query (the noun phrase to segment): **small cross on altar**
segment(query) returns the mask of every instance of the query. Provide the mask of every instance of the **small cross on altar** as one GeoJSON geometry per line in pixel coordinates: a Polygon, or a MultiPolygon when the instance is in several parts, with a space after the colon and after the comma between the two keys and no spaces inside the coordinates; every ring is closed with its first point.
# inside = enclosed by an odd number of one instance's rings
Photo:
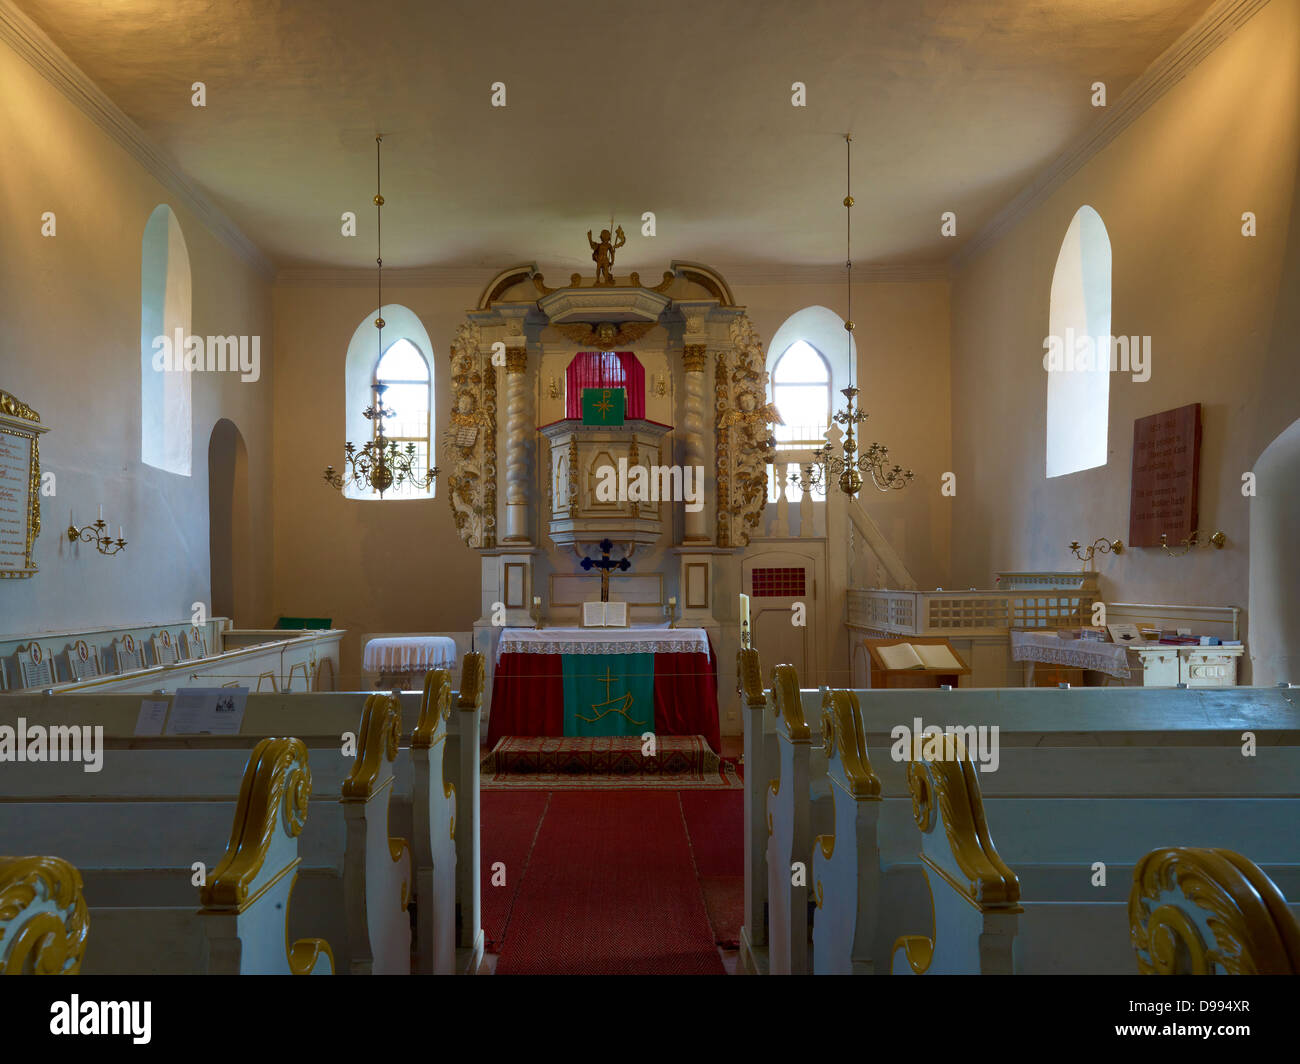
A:
{"type": "Polygon", "coordinates": [[[600,569],[601,589],[601,602],[609,602],[609,581],[611,571],[616,570],[625,571],[630,568],[630,563],[626,557],[613,562],[609,556],[614,547],[613,542],[606,538],[601,541],[598,546],[602,554],[602,559],[582,558],[581,567],[588,572],[593,568],[600,569]]]}

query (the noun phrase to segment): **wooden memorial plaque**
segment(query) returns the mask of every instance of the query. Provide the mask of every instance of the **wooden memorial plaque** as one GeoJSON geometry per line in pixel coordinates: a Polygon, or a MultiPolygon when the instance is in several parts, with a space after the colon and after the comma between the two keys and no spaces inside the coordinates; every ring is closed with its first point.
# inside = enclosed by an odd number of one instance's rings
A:
{"type": "Polygon", "coordinates": [[[177,648],[174,644],[170,632],[163,630],[152,638],[152,644],[154,656],[154,660],[157,665],[167,665],[176,664],[178,659],[177,648]]]}
{"type": "Polygon", "coordinates": [[[0,578],[21,578],[33,576],[38,570],[32,559],[33,544],[40,530],[40,476],[38,436],[49,428],[40,424],[38,413],[9,393],[0,389],[0,578]]]}
{"type": "Polygon", "coordinates": [[[1198,528],[1198,507],[1199,455],[1201,441],[1200,403],[1196,403],[1135,420],[1131,488],[1130,521],[1128,545],[1132,547],[1160,547],[1163,533],[1169,545],[1176,546],[1198,528]]]}
{"type": "Polygon", "coordinates": [[[115,647],[115,654],[118,674],[143,668],[143,647],[136,644],[133,636],[128,632],[115,647]]]}
{"type": "Polygon", "coordinates": [[[69,665],[72,676],[77,682],[97,677],[100,673],[98,653],[96,649],[89,646],[85,640],[78,640],[67,652],[69,665]]]}

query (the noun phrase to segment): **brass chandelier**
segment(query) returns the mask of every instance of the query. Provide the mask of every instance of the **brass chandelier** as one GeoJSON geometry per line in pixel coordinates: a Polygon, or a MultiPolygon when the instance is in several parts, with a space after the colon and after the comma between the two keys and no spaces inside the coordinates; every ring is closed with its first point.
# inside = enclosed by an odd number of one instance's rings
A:
{"type": "Polygon", "coordinates": [[[830,482],[837,481],[841,491],[850,496],[855,496],[862,486],[866,474],[879,491],[901,490],[913,480],[914,473],[897,465],[888,466],[888,447],[873,441],[862,453],[858,453],[855,428],[869,417],[861,410],[857,400],[859,389],[853,386],[854,358],[852,335],[855,325],[851,315],[852,273],[851,245],[851,209],[855,202],[851,193],[851,134],[845,134],[846,148],[846,195],[843,201],[846,211],[847,312],[844,327],[848,334],[850,385],[840,390],[846,400],[845,409],[834,413],[833,420],[847,429],[842,444],[842,453],[837,455],[829,442],[812,451],[813,462],[806,480],[810,489],[824,495],[830,482]]]}
{"type": "MultiPolygon", "coordinates": [[[[418,472],[419,461],[414,443],[407,442],[404,448],[384,436],[384,421],[396,412],[384,408],[383,397],[388,385],[377,383],[372,385],[375,396],[374,403],[363,410],[363,416],[375,426],[372,440],[358,449],[350,440],[345,443],[345,471],[338,471],[331,465],[327,466],[323,475],[327,483],[341,491],[349,485],[364,491],[377,492],[381,499],[386,491],[407,487],[427,491],[440,471],[435,465],[422,474],[418,472]]],[[[382,206],[380,148],[383,135],[376,135],[377,191],[373,199],[377,212],[377,264],[379,312],[374,322],[379,337],[379,357],[383,356],[382,330],[385,324],[382,314],[382,206]]]]}

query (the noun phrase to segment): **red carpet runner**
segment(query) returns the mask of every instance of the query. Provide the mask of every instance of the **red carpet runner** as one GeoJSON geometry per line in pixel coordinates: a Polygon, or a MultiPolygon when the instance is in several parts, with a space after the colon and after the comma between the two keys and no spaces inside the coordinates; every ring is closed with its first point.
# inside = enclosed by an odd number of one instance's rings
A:
{"type": "MultiPolygon", "coordinates": [[[[644,790],[552,791],[529,855],[521,856],[529,815],[519,804],[528,791],[485,793],[482,797],[484,926],[488,937],[502,942],[497,974],[723,974],[685,822],[689,815],[703,832],[707,865],[715,877],[732,863],[720,855],[726,835],[737,850],[742,846],[742,834],[713,821],[706,792],[692,793],[692,813],[687,815],[677,793],[644,790]],[[491,886],[491,865],[497,861],[506,861],[506,887],[491,886]]],[[[738,802],[741,792],[719,792],[721,797],[738,802]]]]}

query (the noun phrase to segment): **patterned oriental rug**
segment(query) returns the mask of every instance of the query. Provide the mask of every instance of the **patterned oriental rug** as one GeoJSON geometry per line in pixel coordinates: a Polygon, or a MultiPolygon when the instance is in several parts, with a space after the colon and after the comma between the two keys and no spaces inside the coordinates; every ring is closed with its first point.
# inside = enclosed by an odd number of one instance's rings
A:
{"type": "Polygon", "coordinates": [[[690,736],[658,736],[656,757],[644,756],[640,737],[503,737],[481,762],[481,790],[497,790],[513,788],[563,790],[630,788],[677,790],[739,789],[742,784],[734,764],[718,756],[700,735],[690,736]]]}

